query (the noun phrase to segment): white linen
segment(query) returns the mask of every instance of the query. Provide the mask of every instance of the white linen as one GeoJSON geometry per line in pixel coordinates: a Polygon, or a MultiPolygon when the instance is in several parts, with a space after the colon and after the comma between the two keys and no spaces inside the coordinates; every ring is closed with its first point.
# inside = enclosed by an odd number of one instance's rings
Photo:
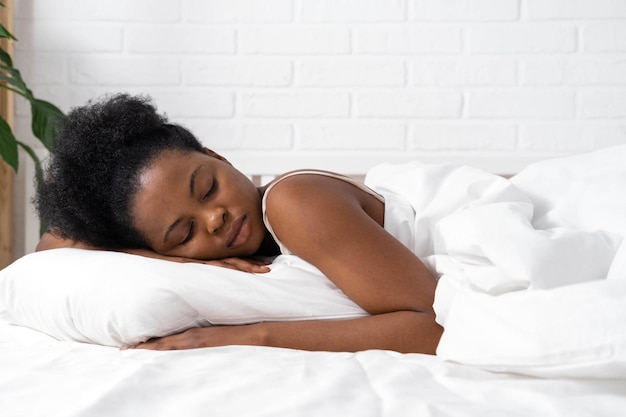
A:
{"type": "MultiPolygon", "coordinates": [[[[369,172],[366,183],[386,198],[385,227],[416,253],[440,279],[435,299],[436,319],[446,328],[437,351],[440,358],[490,369],[505,370],[545,376],[621,377],[626,367],[626,245],[622,243],[626,227],[626,198],[622,190],[626,189],[626,145],[579,156],[538,163],[509,180],[473,168],[444,165],[409,164],[380,166],[369,172]],[[594,203],[576,203],[582,195],[594,203]]],[[[15,323],[43,331],[59,339],[81,341],[118,346],[177,332],[192,326],[310,318],[346,318],[366,315],[315,268],[295,257],[279,257],[269,274],[252,275],[211,266],[173,263],[116,253],[63,249],[28,255],[0,272],[0,310],[15,323]]]]}
{"type": "Polygon", "coordinates": [[[28,254],[0,272],[0,308],[12,322],[45,332],[61,340],[87,342],[113,346],[132,345],[155,337],[178,333],[191,327],[225,324],[244,324],[268,320],[279,321],[310,319],[331,319],[360,317],[368,315],[314,267],[294,256],[280,256],[272,263],[270,273],[252,274],[210,265],[171,262],[122,253],[64,248],[28,254]]]}
{"type": "MultiPolygon", "coordinates": [[[[624,171],[617,162],[626,160],[626,146],[578,159],[562,160],[535,166],[509,181],[469,168],[415,165],[374,170],[369,181],[385,177],[388,229],[424,257],[428,266],[440,276],[435,308],[446,328],[436,356],[370,350],[356,353],[311,352],[263,347],[237,346],[177,351],[119,350],[113,347],[56,340],[46,334],[10,323],[7,310],[0,309],[0,416],[14,417],[235,416],[282,416],[481,417],[485,416],[614,417],[626,411],[626,316],[626,245],[620,243],[624,233],[624,171]],[[600,174],[599,166],[606,168],[606,176],[578,176],[575,164],[600,174]],[[414,183],[391,180],[404,168],[414,183]],[[576,201],[582,194],[599,203],[576,201]],[[562,169],[571,169],[571,176],[561,176],[562,169]],[[575,186],[569,183],[573,177],[579,179],[575,186]]],[[[254,284],[259,277],[244,274],[254,284]]]]}
{"type": "Polygon", "coordinates": [[[540,229],[562,226],[586,231],[603,230],[611,231],[626,237],[626,199],[624,185],[626,181],[626,145],[604,149],[589,153],[535,163],[512,178],[511,182],[523,192],[532,201],[534,208],[533,224],[540,229]]]}
{"type": "Polygon", "coordinates": [[[366,183],[396,205],[386,208],[386,227],[391,233],[410,227],[411,233],[396,236],[422,258],[433,273],[440,277],[434,304],[438,322],[446,328],[436,353],[443,359],[494,369],[546,376],[624,377],[626,370],[626,250],[623,243],[626,231],[626,145],[575,157],[543,162],[528,168],[509,181],[474,168],[416,163],[378,166],[367,175],[366,183]]]}
{"type": "Polygon", "coordinates": [[[300,416],[444,417],[525,416],[559,417],[565,416],[614,417],[626,409],[626,384],[623,380],[545,379],[493,372],[442,361],[434,356],[378,351],[351,353],[308,352],[284,349],[238,346],[180,351],[120,351],[115,348],[74,342],[61,342],[26,328],[8,325],[0,319],[0,413],[4,417],[101,417],[150,416],[154,417],[253,416],[289,417],[300,416]]]}

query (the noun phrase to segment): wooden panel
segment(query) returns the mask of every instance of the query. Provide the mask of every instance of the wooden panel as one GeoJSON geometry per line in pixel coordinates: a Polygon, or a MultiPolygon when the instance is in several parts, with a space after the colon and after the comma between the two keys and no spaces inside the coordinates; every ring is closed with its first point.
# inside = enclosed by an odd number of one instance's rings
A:
{"type": "MultiPolygon", "coordinates": [[[[1,160],[0,162],[0,269],[11,263],[13,259],[13,192],[14,174],[11,168],[1,160]]],[[[5,89],[0,89],[0,114],[12,127],[14,114],[13,95],[8,93],[5,89]]],[[[13,32],[12,17],[12,6],[13,0],[4,0],[5,8],[0,8],[0,20],[5,27],[11,32],[13,32]]],[[[12,44],[3,41],[2,47],[12,55],[12,44]]]]}
{"type": "Polygon", "coordinates": [[[0,165],[0,269],[11,263],[13,258],[13,212],[12,208],[13,200],[13,170],[3,162],[0,165]]]}

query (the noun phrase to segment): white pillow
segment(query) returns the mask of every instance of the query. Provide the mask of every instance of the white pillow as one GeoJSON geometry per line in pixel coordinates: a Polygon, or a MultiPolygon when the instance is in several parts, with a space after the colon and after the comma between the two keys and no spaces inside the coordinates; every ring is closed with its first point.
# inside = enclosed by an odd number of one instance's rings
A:
{"type": "Polygon", "coordinates": [[[280,256],[274,262],[269,273],[255,274],[195,263],[177,263],[122,253],[64,248],[34,253],[25,256],[0,272],[0,313],[8,316],[11,322],[44,332],[58,339],[116,346],[135,344],[151,338],[180,332],[191,327],[225,324],[242,324],[266,321],[285,321],[307,319],[333,319],[358,317],[368,315],[315,268],[295,256],[280,256]]]}

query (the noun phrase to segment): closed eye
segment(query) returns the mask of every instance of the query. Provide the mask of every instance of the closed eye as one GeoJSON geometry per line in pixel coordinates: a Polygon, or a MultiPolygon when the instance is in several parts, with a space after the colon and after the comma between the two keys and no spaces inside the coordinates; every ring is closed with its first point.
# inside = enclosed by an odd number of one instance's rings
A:
{"type": "Polygon", "coordinates": [[[193,237],[195,229],[195,222],[191,220],[188,232],[185,238],[184,239],[180,244],[180,245],[184,245],[188,243],[193,237]]]}
{"type": "Polygon", "coordinates": [[[202,198],[202,201],[206,201],[214,191],[215,190],[217,185],[215,181],[213,180],[208,190],[204,195],[202,198]]]}

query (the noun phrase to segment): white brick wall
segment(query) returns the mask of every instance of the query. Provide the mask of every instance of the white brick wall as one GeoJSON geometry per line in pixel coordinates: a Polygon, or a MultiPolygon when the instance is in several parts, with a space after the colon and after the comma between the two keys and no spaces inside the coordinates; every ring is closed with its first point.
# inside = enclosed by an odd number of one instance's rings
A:
{"type": "MultiPolygon", "coordinates": [[[[517,170],[530,160],[626,143],[626,0],[19,0],[15,2],[16,59],[34,92],[66,110],[102,93],[122,91],[151,94],[161,109],[193,130],[209,146],[256,171],[264,164],[276,169],[299,163],[324,166],[332,161],[346,162],[362,160],[361,168],[386,159],[417,158],[474,162],[491,170],[517,170]]],[[[30,141],[27,106],[18,100],[16,125],[19,136],[30,141]]],[[[26,187],[15,210],[28,213],[29,181],[20,173],[18,190],[26,187]]],[[[34,237],[18,237],[17,249],[31,250],[34,237]]],[[[32,212],[24,228],[32,231],[32,212]]]]}

